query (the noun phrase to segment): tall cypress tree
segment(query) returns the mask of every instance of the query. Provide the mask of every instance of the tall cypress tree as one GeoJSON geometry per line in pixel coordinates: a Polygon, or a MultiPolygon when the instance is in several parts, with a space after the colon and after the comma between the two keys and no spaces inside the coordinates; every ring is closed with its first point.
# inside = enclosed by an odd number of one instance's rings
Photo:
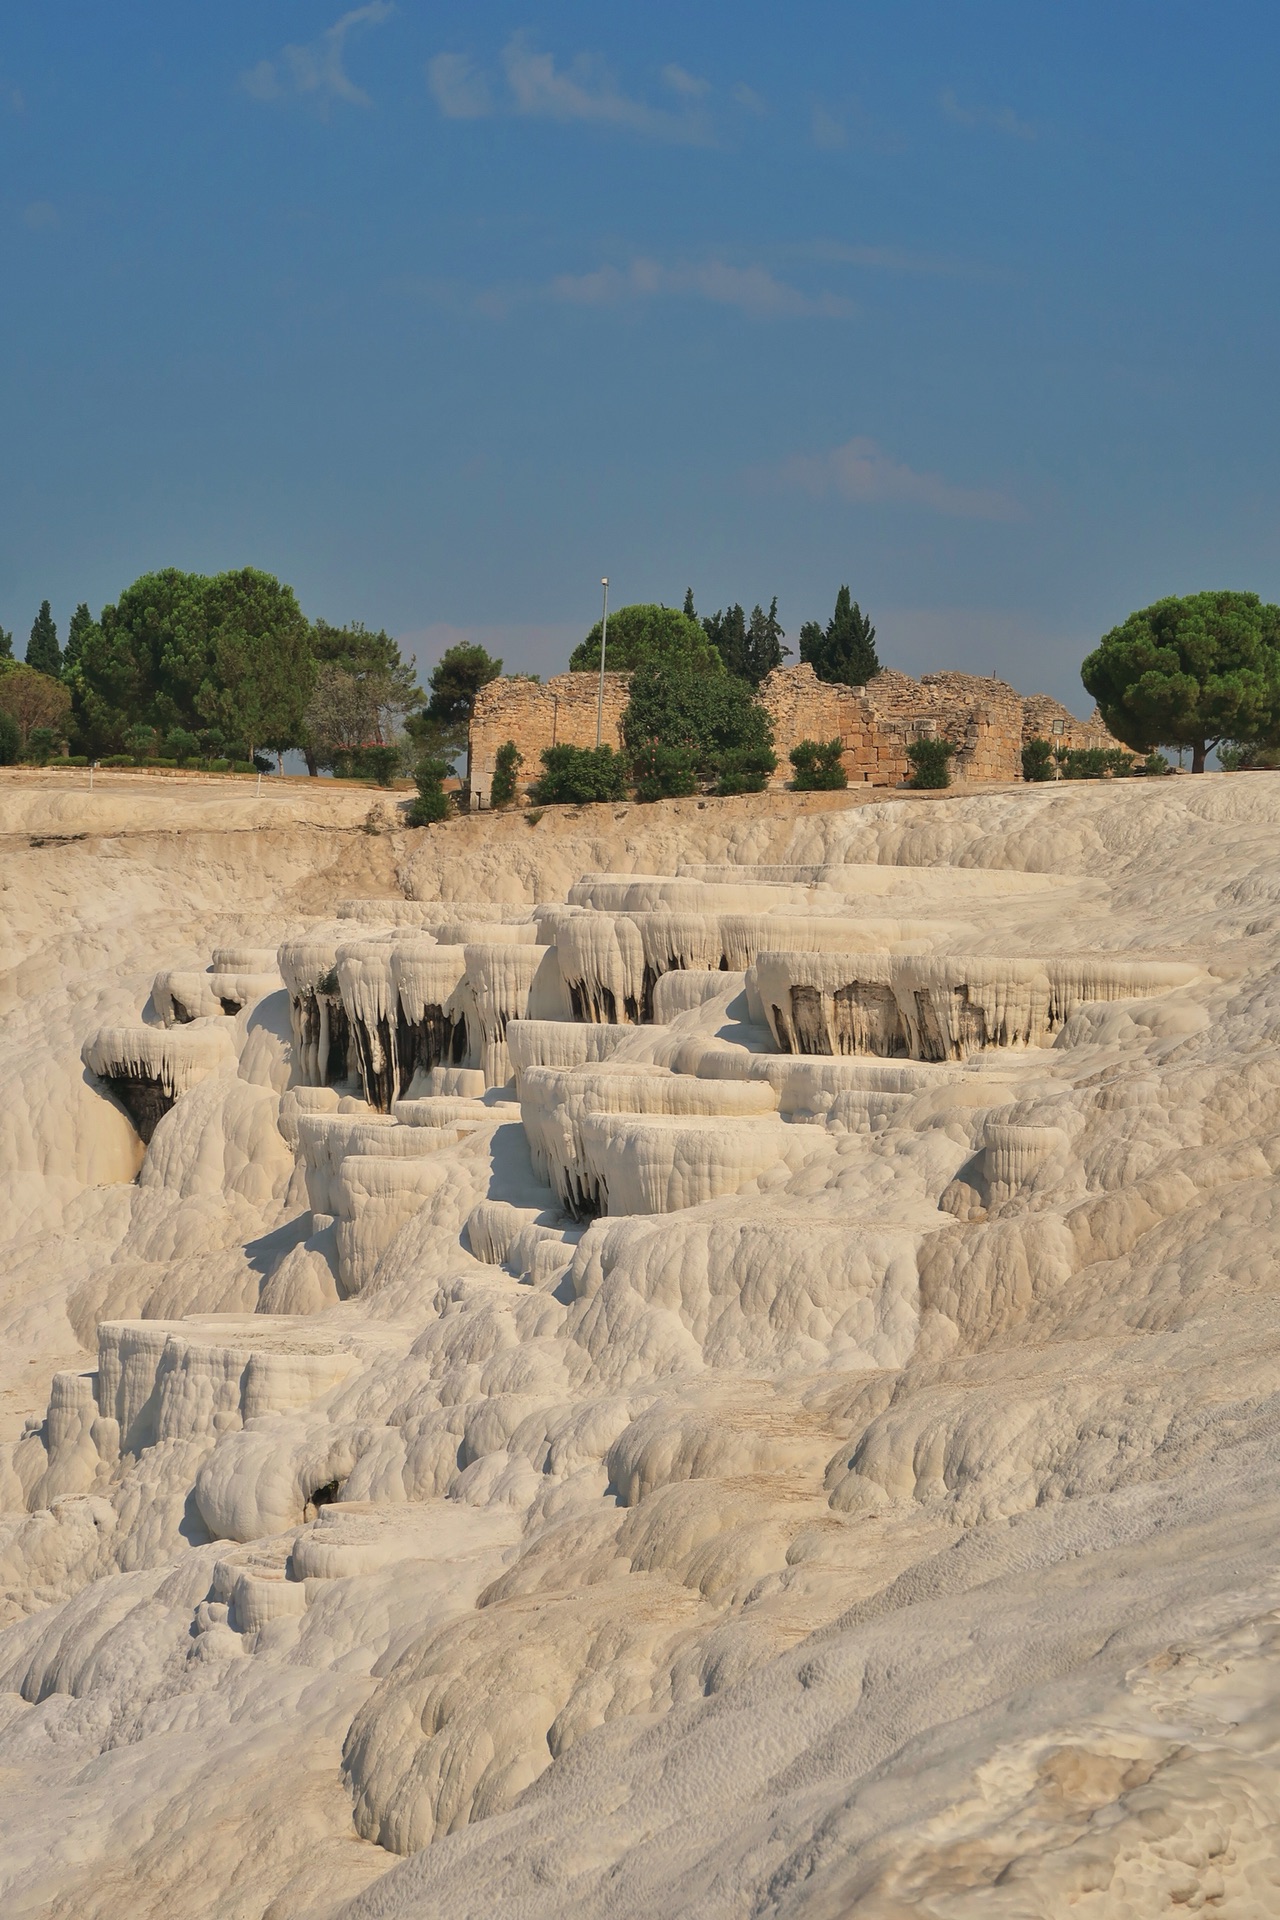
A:
{"type": "Polygon", "coordinates": [[[769,673],[782,664],[783,656],[792,651],[781,644],[786,635],[777,618],[777,597],[773,596],[768,614],[757,604],[753,610],[744,648],[744,677],[757,687],[769,673]]]}
{"type": "Polygon", "coordinates": [[[12,641],[12,633],[0,627],[0,660],[12,660],[13,656],[12,641]]]}
{"type": "Polygon", "coordinates": [[[86,603],[80,603],[76,608],[69,623],[67,641],[63,656],[63,671],[73,668],[78,663],[83,649],[86,633],[93,624],[92,617],[86,603]]]}
{"type": "Polygon", "coordinates": [[[42,602],[31,631],[25,655],[27,665],[54,678],[61,676],[62,654],[59,646],[56,627],[51,614],[50,604],[47,599],[42,602]]]}
{"type": "Polygon", "coordinates": [[[870,620],[852,600],[849,587],[842,584],[838,593],[833,616],[824,630],[815,622],[806,622],[802,627],[800,637],[801,660],[812,666],[818,678],[834,683],[863,685],[882,669],[874,646],[875,630],[870,620]]]}
{"type": "Polygon", "coordinates": [[[703,617],[702,624],[708,637],[719,653],[729,674],[738,678],[745,678],[747,637],[746,630],[746,617],[740,604],[735,604],[726,611],[718,611],[715,616],[703,617]]]}

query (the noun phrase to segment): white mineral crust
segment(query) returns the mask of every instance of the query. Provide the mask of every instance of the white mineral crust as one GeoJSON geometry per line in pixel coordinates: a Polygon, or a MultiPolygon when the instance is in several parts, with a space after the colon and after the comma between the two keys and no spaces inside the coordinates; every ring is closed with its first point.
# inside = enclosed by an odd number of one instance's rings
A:
{"type": "Polygon", "coordinates": [[[176,791],[157,835],[143,793],[39,794],[5,773],[6,905],[0,928],[0,1892],[4,1920],[652,1920],[652,1916],[986,1920],[1280,1914],[1280,970],[1280,775],[1261,773],[809,806],[806,795],[488,816],[413,835],[364,833],[342,794],[252,801],[176,791]]]}

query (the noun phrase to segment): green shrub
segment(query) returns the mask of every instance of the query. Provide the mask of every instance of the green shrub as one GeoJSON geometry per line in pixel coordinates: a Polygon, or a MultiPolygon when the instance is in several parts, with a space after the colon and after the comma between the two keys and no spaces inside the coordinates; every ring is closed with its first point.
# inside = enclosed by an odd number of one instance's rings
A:
{"type": "Polygon", "coordinates": [[[953,743],[941,737],[923,737],[914,742],[907,748],[907,757],[914,769],[907,785],[918,790],[947,788],[950,784],[950,761],[956,750],[953,743]]]}
{"type": "Polygon", "coordinates": [[[200,750],[200,742],[195,734],[179,727],[171,729],[166,736],[164,742],[164,750],[179,765],[198,757],[200,750]]]}
{"type": "Polygon", "coordinates": [[[1022,778],[1028,782],[1039,782],[1052,781],[1055,776],[1052,745],[1050,741],[1040,738],[1033,738],[1022,747],[1021,754],[1022,778]]]}
{"type": "Polygon", "coordinates": [[[699,786],[697,760],[689,748],[652,743],[640,751],[633,760],[632,769],[635,785],[635,796],[638,801],[649,803],[666,798],[688,797],[696,792],[699,786]]]}
{"type": "Polygon", "coordinates": [[[1069,780],[1093,780],[1108,777],[1125,777],[1133,772],[1134,757],[1121,749],[1096,748],[1062,750],[1056,755],[1064,777],[1069,780]]]}
{"type": "Polygon", "coordinates": [[[153,727],[143,724],[138,724],[129,728],[124,735],[125,747],[136,763],[150,758],[156,750],[159,736],[153,727]]]}
{"type": "Polygon", "coordinates": [[[0,709],[0,765],[15,765],[19,758],[21,736],[17,722],[6,712],[0,709]]]}
{"type": "Polygon", "coordinates": [[[127,754],[114,754],[99,758],[98,766],[105,768],[120,768],[133,767],[135,763],[134,758],[127,754]]]}
{"type": "Polygon", "coordinates": [[[33,764],[43,766],[47,764],[54,754],[58,743],[58,738],[53,728],[46,726],[31,727],[28,737],[26,759],[33,764]]]}
{"type": "Polygon", "coordinates": [[[1170,763],[1165,755],[1154,748],[1143,760],[1132,767],[1132,772],[1136,775],[1151,777],[1158,777],[1169,774],[1172,770],[1170,763]]]}
{"type": "Polygon", "coordinates": [[[444,792],[443,781],[450,771],[450,763],[443,757],[427,754],[418,761],[413,774],[417,795],[409,807],[407,815],[408,823],[413,826],[426,826],[443,821],[452,812],[452,804],[449,796],[444,792]]]}
{"type": "Polygon", "coordinates": [[[171,769],[176,768],[178,763],[175,759],[158,757],[148,763],[156,768],[171,769]]]}
{"type": "Polygon", "coordinates": [[[596,748],[583,748],[567,745],[559,745],[542,750],[541,757],[544,772],[530,788],[530,799],[535,805],[588,803],[613,801],[626,797],[626,766],[621,756],[606,744],[596,748]]]}
{"type": "Polygon", "coordinates": [[[361,747],[351,755],[351,776],[373,782],[384,787],[391,786],[398,774],[400,765],[400,750],[392,744],[361,747]]]}
{"type": "Polygon", "coordinates": [[[516,798],[516,777],[518,768],[523,764],[523,757],[513,741],[508,740],[498,749],[490,792],[490,807],[498,809],[510,806],[516,798]]]}
{"type": "Polygon", "coordinates": [[[799,791],[820,790],[839,790],[848,787],[847,774],[843,764],[843,743],[837,736],[825,742],[802,740],[790,751],[789,758],[793,771],[792,788],[799,791]]]}
{"type": "Polygon", "coordinates": [[[770,747],[730,749],[721,756],[719,775],[714,791],[723,797],[735,794],[763,792],[767,786],[770,775],[777,769],[777,758],[770,747]]]}
{"type": "Polygon", "coordinates": [[[224,773],[232,771],[232,762],[224,758],[212,758],[207,763],[207,770],[211,772],[224,773]]]}
{"type": "Polygon", "coordinates": [[[233,760],[231,764],[231,771],[238,774],[253,774],[256,770],[254,763],[249,760],[233,760]]]}
{"type": "Polygon", "coordinates": [[[88,757],[83,755],[72,755],[60,759],[54,763],[57,767],[76,768],[85,769],[89,764],[88,757]]]}

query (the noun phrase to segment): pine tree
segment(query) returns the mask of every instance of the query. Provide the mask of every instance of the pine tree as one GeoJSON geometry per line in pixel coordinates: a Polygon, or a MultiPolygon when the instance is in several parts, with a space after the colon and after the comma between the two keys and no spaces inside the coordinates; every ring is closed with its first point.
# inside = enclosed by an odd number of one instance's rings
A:
{"type": "Polygon", "coordinates": [[[50,604],[47,599],[42,602],[32,627],[26,651],[26,663],[33,668],[54,678],[61,677],[62,656],[58,641],[56,627],[51,614],[50,604]]]}
{"type": "Polygon", "coordinates": [[[80,603],[76,608],[69,623],[67,641],[63,656],[63,672],[74,667],[78,662],[82,653],[86,634],[93,623],[87,603],[80,603]]]}
{"type": "Polygon", "coordinates": [[[863,685],[882,669],[874,646],[875,629],[856,603],[852,602],[849,587],[843,584],[839,590],[832,619],[823,631],[816,622],[806,622],[801,630],[800,642],[801,661],[812,665],[818,678],[833,683],[863,685]]]}
{"type": "Polygon", "coordinates": [[[0,661],[13,659],[12,638],[12,633],[0,627],[0,661]]]}
{"type": "Polygon", "coordinates": [[[694,603],[694,599],[692,587],[687,587],[683,608],[683,612],[686,617],[692,619],[697,619],[694,603]]]}

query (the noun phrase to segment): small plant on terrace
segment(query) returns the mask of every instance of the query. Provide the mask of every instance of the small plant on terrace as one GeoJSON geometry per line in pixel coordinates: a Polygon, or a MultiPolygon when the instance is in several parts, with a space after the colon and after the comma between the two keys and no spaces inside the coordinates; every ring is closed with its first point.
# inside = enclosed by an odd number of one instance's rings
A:
{"type": "Polygon", "coordinates": [[[516,782],[517,770],[523,763],[523,757],[513,741],[508,740],[498,749],[490,794],[490,806],[495,809],[510,807],[516,798],[516,782]]]}
{"type": "Polygon", "coordinates": [[[950,762],[956,750],[953,743],[941,737],[923,737],[908,745],[907,756],[914,770],[907,784],[914,789],[941,789],[950,786],[950,762]]]}
{"type": "Polygon", "coordinates": [[[1027,782],[1041,782],[1052,781],[1055,776],[1053,749],[1050,741],[1037,737],[1027,742],[1021,749],[1022,778],[1027,782]]]}
{"type": "Polygon", "coordinates": [[[792,787],[798,791],[821,790],[839,790],[847,787],[848,779],[843,763],[843,745],[839,736],[824,742],[803,740],[790,750],[789,757],[793,772],[792,787]]]}

